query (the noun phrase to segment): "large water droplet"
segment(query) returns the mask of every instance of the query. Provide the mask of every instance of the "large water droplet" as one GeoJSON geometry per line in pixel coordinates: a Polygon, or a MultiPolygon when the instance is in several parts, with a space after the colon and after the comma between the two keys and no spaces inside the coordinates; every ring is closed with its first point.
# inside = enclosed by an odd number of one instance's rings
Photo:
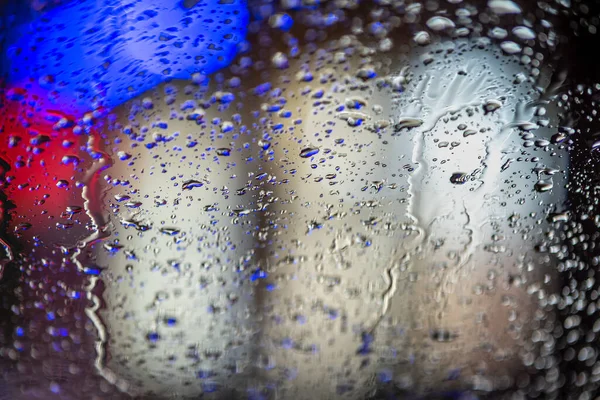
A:
{"type": "Polygon", "coordinates": [[[453,21],[448,18],[439,16],[434,16],[427,21],[426,24],[431,30],[436,31],[441,31],[449,29],[454,29],[455,25],[453,21]]]}
{"type": "Polygon", "coordinates": [[[299,155],[303,158],[309,158],[315,155],[319,152],[319,149],[318,148],[310,147],[308,148],[306,148],[302,149],[299,155]]]}
{"type": "Polygon", "coordinates": [[[509,0],[490,0],[488,3],[488,7],[495,13],[499,15],[514,14],[519,14],[522,12],[520,7],[514,2],[509,0]]]}
{"type": "Polygon", "coordinates": [[[202,187],[204,184],[201,182],[197,180],[189,180],[185,182],[184,182],[182,186],[182,189],[185,190],[190,190],[196,188],[202,187]]]}
{"type": "Polygon", "coordinates": [[[536,36],[535,32],[531,29],[527,27],[523,26],[520,26],[513,28],[512,33],[519,38],[523,40],[532,40],[536,38],[536,36]]]}

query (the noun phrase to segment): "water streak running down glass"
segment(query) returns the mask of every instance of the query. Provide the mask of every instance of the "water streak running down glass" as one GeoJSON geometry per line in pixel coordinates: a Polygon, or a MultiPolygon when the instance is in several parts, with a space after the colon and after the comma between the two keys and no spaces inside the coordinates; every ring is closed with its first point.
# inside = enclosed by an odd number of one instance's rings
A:
{"type": "Polygon", "coordinates": [[[597,119],[598,76],[580,49],[595,43],[598,8],[594,2],[432,1],[230,1],[89,0],[6,2],[2,15],[2,90],[0,100],[0,399],[19,399],[595,399],[599,389],[596,255],[600,220],[597,210],[597,119]]]}

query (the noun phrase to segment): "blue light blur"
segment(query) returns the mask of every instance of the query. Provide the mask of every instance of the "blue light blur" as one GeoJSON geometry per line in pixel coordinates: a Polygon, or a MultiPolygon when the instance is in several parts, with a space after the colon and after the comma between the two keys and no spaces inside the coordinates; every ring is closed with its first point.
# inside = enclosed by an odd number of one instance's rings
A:
{"type": "Polygon", "coordinates": [[[7,40],[4,64],[8,65],[7,78],[9,86],[27,89],[27,95],[38,96],[46,109],[56,108],[68,113],[79,115],[99,106],[112,108],[170,79],[190,79],[195,72],[209,74],[230,64],[237,52],[238,45],[244,40],[249,17],[245,0],[204,0],[188,6],[193,2],[153,0],[84,0],[70,2],[54,8],[13,30],[7,40]]]}

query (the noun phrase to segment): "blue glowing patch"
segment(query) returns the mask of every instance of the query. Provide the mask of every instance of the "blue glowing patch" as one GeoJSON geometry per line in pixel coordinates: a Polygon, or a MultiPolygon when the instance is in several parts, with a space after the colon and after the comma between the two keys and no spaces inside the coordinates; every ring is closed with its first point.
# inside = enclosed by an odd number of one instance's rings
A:
{"type": "Polygon", "coordinates": [[[39,96],[46,110],[55,105],[63,111],[79,115],[98,106],[112,108],[150,89],[168,79],[188,79],[196,72],[208,74],[228,65],[236,54],[238,46],[245,38],[249,16],[245,0],[205,0],[189,5],[185,2],[154,0],[82,0],[68,3],[52,9],[28,24],[24,24],[14,31],[7,47],[5,63],[9,65],[8,80],[11,87],[16,87],[18,95],[39,96]]]}

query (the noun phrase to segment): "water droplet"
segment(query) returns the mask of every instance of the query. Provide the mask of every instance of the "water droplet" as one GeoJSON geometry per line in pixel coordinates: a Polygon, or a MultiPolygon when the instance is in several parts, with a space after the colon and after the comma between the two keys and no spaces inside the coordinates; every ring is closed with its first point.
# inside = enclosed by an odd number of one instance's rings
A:
{"type": "Polygon", "coordinates": [[[495,39],[503,39],[507,37],[508,36],[508,32],[504,29],[499,27],[495,27],[489,32],[489,36],[495,39]]]}
{"type": "Polygon", "coordinates": [[[221,125],[221,131],[222,133],[226,133],[232,131],[234,128],[234,126],[232,122],[230,121],[224,121],[221,125]]]}
{"type": "Polygon", "coordinates": [[[449,29],[454,29],[455,25],[453,21],[448,18],[439,16],[435,16],[431,18],[426,22],[427,27],[434,31],[441,31],[449,29]]]}
{"type": "Polygon", "coordinates": [[[214,95],[215,99],[219,102],[225,104],[232,102],[235,98],[235,96],[233,93],[229,92],[217,91],[214,95]]]}
{"type": "Polygon", "coordinates": [[[413,39],[417,44],[421,46],[425,46],[431,43],[431,37],[429,33],[425,31],[420,31],[415,34],[413,39]]]}
{"type": "Polygon", "coordinates": [[[315,155],[319,152],[319,149],[318,148],[310,147],[309,148],[305,148],[301,150],[300,155],[300,157],[305,158],[309,158],[315,155]]]}
{"type": "Polygon", "coordinates": [[[128,208],[139,208],[142,204],[142,202],[136,201],[132,201],[125,203],[125,205],[128,208]]]}
{"type": "Polygon", "coordinates": [[[190,190],[194,188],[198,188],[203,186],[204,185],[202,182],[195,180],[189,180],[185,182],[184,182],[182,186],[182,189],[185,190],[190,190]]]}
{"type": "Polygon", "coordinates": [[[160,336],[157,332],[149,332],[146,337],[149,342],[155,343],[159,341],[161,337],[160,336]]]}
{"type": "Polygon", "coordinates": [[[409,129],[421,126],[424,122],[422,119],[410,117],[401,117],[398,121],[394,126],[396,131],[399,131],[403,129],[409,129]]]}
{"type": "Polygon", "coordinates": [[[118,194],[114,196],[114,197],[117,202],[121,202],[126,201],[131,199],[131,197],[127,195],[122,194],[118,194]]]}
{"type": "Polygon", "coordinates": [[[280,52],[277,52],[272,58],[272,63],[275,68],[281,69],[285,69],[289,67],[289,62],[287,57],[284,53],[280,52]]]}
{"type": "Polygon", "coordinates": [[[534,187],[537,192],[545,192],[550,191],[553,187],[553,182],[549,180],[541,180],[537,182],[536,183],[534,187]]]}
{"type": "Polygon", "coordinates": [[[82,207],[74,205],[72,205],[66,207],[66,212],[70,214],[77,214],[81,212],[82,211],[82,207]]]}
{"type": "Polygon", "coordinates": [[[490,113],[495,111],[502,107],[502,102],[499,100],[494,99],[490,99],[485,102],[484,106],[484,110],[488,113],[490,113]]]}
{"type": "Polygon", "coordinates": [[[531,29],[527,27],[523,26],[519,26],[514,28],[513,27],[512,33],[519,38],[523,40],[532,40],[536,38],[535,32],[531,29]]]}
{"type": "Polygon", "coordinates": [[[448,330],[444,329],[435,329],[431,331],[430,332],[430,337],[433,341],[440,342],[450,342],[455,340],[458,336],[457,334],[453,333],[448,330]]]}
{"type": "Polygon", "coordinates": [[[450,180],[451,183],[456,185],[460,185],[464,184],[468,181],[469,177],[470,176],[466,173],[462,172],[456,172],[451,175],[450,180]]]}
{"type": "Polygon", "coordinates": [[[180,233],[180,231],[178,228],[168,227],[164,227],[159,230],[159,231],[164,234],[171,236],[174,236],[180,233]]]}
{"type": "Polygon", "coordinates": [[[132,219],[123,219],[119,222],[121,223],[123,227],[127,228],[131,227],[139,231],[146,231],[151,229],[151,225],[146,225],[132,219]]]}
{"type": "Polygon", "coordinates": [[[356,76],[364,81],[366,81],[376,77],[377,75],[374,68],[371,66],[366,66],[361,68],[357,71],[356,76]]]}
{"type": "Polygon", "coordinates": [[[283,31],[288,31],[292,28],[293,24],[293,19],[289,14],[285,13],[278,13],[269,17],[269,24],[271,27],[279,29],[283,31]]]}
{"type": "Polygon", "coordinates": [[[513,14],[520,14],[522,11],[520,7],[514,2],[509,0],[490,0],[488,3],[488,7],[496,14],[500,15],[513,14]]]}
{"type": "Polygon", "coordinates": [[[521,52],[522,49],[520,45],[514,42],[510,41],[505,41],[500,44],[501,49],[508,54],[515,54],[521,52]]]}
{"type": "Polygon", "coordinates": [[[197,124],[202,123],[204,119],[205,115],[205,111],[204,110],[200,108],[196,108],[193,112],[189,114],[186,118],[188,120],[196,121],[197,124]]]}
{"type": "Polygon", "coordinates": [[[14,231],[17,232],[25,231],[31,228],[32,226],[32,224],[24,222],[25,223],[19,223],[16,227],[15,225],[14,231]]]}
{"type": "Polygon", "coordinates": [[[117,154],[118,158],[123,161],[130,159],[132,157],[131,154],[128,153],[123,151],[119,151],[117,154]]]}
{"type": "Polygon", "coordinates": [[[564,134],[559,132],[559,133],[554,134],[551,138],[551,142],[554,144],[557,144],[562,142],[568,137],[564,134]]]}
{"type": "Polygon", "coordinates": [[[147,97],[142,100],[142,107],[146,109],[152,109],[154,106],[152,99],[148,97],[147,97]]]}

